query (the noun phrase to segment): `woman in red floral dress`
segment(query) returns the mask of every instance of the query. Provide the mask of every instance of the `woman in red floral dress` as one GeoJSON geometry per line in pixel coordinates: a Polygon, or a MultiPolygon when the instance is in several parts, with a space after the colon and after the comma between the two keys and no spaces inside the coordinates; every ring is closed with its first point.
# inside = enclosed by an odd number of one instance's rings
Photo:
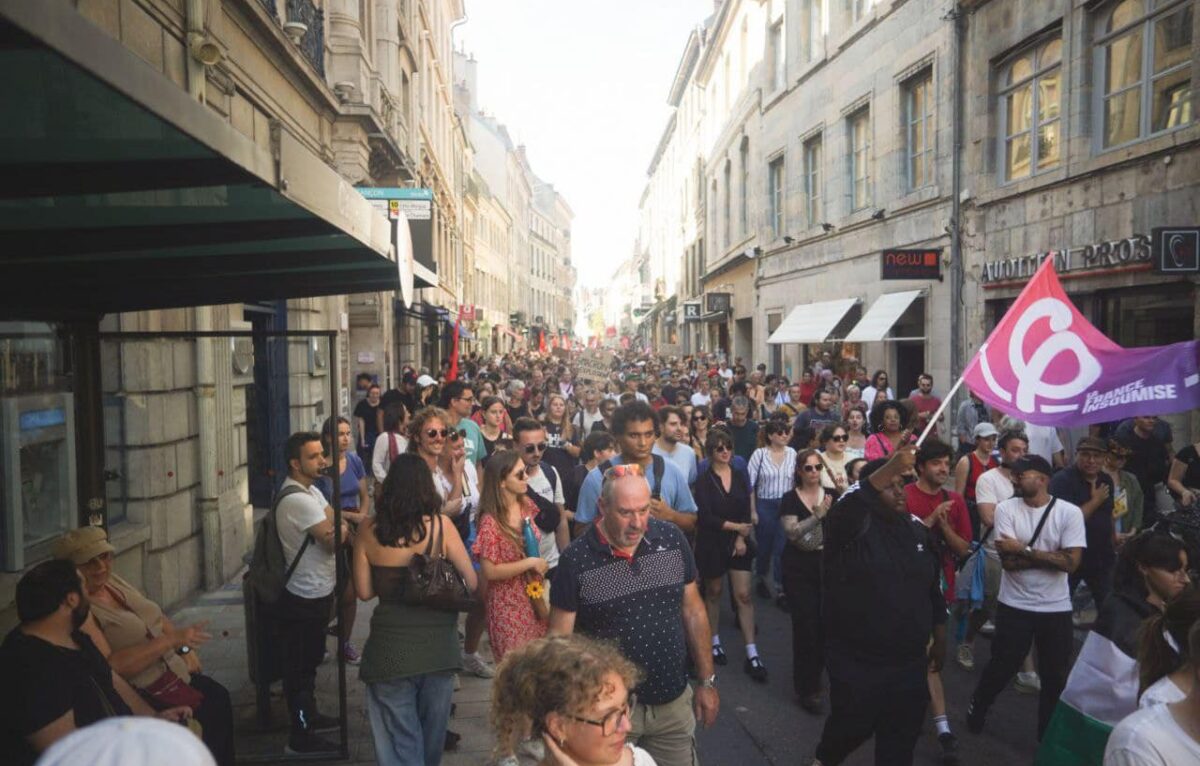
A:
{"type": "MultiPolygon", "coordinates": [[[[497,452],[488,460],[480,499],[478,532],[473,551],[480,562],[482,576],[487,580],[486,605],[489,635],[495,661],[499,662],[508,651],[546,634],[547,624],[537,617],[525,588],[531,577],[544,575],[549,567],[544,558],[526,556],[523,535],[523,523],[537,514],[536,506],[526,497],[527,482],[523,462],[515,451],[497,452]]],[[[540,532],[534,523],[533,532],[540,540],[540,532]]]]}

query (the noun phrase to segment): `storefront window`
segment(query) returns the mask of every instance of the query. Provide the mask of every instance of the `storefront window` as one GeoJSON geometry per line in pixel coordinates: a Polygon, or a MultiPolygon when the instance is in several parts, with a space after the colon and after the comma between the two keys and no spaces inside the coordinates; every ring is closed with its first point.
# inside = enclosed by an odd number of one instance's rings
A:
{"type": "Polygon", "coordinates": [[[1140,289],[1113,291],[1099,294],[1097,303],[1100,316],[1097,325],[1106,335],[1123,347],[1133,347],[1165,345],[1194,339],[1194,287],[1188,283],[1140,289]]]}
{"type": "Polygon", "coordinates": [[[5,571],[18,571],[48,554],[51,542],[63,532],[76,524],[74,404],[67,373],[65,343],[55,326],[34,322],[0,322],[0,563],[5,571]]]}

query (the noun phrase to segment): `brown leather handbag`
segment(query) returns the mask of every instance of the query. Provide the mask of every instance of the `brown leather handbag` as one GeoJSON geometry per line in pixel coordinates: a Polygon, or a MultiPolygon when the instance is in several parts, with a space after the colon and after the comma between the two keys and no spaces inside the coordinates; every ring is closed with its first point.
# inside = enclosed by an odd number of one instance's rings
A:
{"type": "Polygon", "coordinates": [[[421,606],[442,611],[467,612],[477,604],[476,599],[455,567],[445,556],[441,530],[443,521],[440,517],[435,517],[425,551],[412,556],[408,566],[403,601],[410,606],[421,606]]]}

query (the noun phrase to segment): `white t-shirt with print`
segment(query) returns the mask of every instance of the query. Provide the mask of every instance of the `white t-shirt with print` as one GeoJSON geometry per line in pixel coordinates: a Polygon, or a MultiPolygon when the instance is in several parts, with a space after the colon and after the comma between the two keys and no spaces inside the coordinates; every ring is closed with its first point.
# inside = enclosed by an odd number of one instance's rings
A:
{"type": "MultiPolygon", "coordinates": [[[[1015,571],[1003,570],[998,600],[1011,608],[1035,612],[1068,612],[1072,610],[1067,573],[1048,569],[1027,569],[1015,571]]],[[[1057,499],[1038,538],[1031,547],[1038,551],[1056,551],[1069,548],[1087,548],[1083,514],[1079,507],[1064,500],[1057,499]]],[[[1046,506],[1030,507],[1021,497],[1013,497],[996,505],[994,538],[1013,538],[1025,544],[1032,538],[1046,506]]]]}
{"type": "MultiPolygon", "coordinates": [[[[560,506],[565,505],[565,497],[563,491],[563,480],[553,467],[543,462],[539,464],[539,469],[536,474],[527,475],[529,488],[542,497],[560,506]],[[546,475],[549,471],[555,471],[557,482],[552,486],[546,475]]],[[[559,560],[560,555],[554,533],[543,531],[539,542],[539,555],[546,560],[550,568],[554,568],[559,560]]]]}
{"type": "MultiPolygon", "coordinates": [[[[975,490],[976,496],[976,503],[988,503],[996,506],[1015,495],[1015,487],[1010,477],[1005,475],[1000,468],[993,468],[981,474],[977,481],[975,490]]],[[[999,557],[994,545],[996,534],[994,529],[983,545],[985,555],[997,560],[999,557]]]]}
{"type": "MultiPolygon", "coordinates": [[[[283,549],[286,565],[290,566],[306,537],[310,528],[328,519],[324,510],[329,504],[316,486],[305,487],[289,477],[280,487],[280,492],[290,486],[300,487],[306,491],[291,494],[281,499],[276,510],[276,524],[283,549]]],[[[334,590],[336,575],[335,558],[333,553],[315,541],[309,543],[286,586],[289,592],[302,598],[315,599],[330,595],[334,590]]]]}
{"type": "Polygon", "coordinates": [[[1109,737],[1104,756],[1103,766],[1177,766],[1200,763],[1200,744],[1189,735],[1175,720],[1168,705],[1155,705],[1137,711],[1120,722],[1109,737]]]}

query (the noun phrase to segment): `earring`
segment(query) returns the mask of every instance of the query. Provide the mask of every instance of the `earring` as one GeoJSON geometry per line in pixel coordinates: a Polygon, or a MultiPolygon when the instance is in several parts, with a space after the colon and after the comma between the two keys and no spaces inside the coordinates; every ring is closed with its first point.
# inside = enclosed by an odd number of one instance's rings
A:
{"type": "Polygon", "coordinates": [[[560,748],[565,748],[565,736],[564,736],[560,738],[559,744],[560,748]]]}

